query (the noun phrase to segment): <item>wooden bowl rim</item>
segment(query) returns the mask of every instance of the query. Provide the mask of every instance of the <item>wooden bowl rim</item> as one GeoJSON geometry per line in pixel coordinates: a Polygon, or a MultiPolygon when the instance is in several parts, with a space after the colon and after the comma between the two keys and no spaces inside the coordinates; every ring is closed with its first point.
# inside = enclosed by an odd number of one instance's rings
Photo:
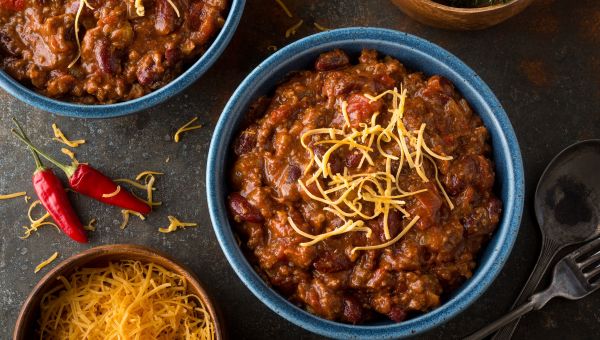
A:
{"type": "MultiPolygon", "coordinates": [[[[75,254],[62,261],[41,278],[31,291],[21,306],[17,319],[13,333],[13,340],[20,340],[19,336],[25,335],[21,334],[31,325],[25,324],[25,315],[35,310],[39,307],[32,305],[32,300],[40,294],[43,294],[43,289],[48,285],[52,284],[50,281],[56,277],[60,272],[65,271],[69,272],[76,268],[84,267],[88,263],[103,256],[112,255],[123,255],[125,261],[128,256],[137,257],[146,257],[150,258],[155,257],[159,258],[167,264],[166,269],[185,276],[188,282],[199,294],[199,296],[205,304],[214,322],[216,339],[224,339],[224,331],[220,314],[217,310],[212,300],[194,273],[188,268],[164,252],[146,246],[134,244],[111,244],[94,247],[75,254]],[[84,261],[81,265],[74,265],[74,262],[84,261]]],[[[143,262],[150,262],[147,260],[140,260],[143,262]]]]}
{"type": "Polygon", "coordinates": [[[526,0],[512,0],[509,2],[503,4],[499,4],[488,6],[472,8],[468,8],[454,7],[438,3],[432,0],[421,0],[424,4],[433,8],[447,12],[453,13],[464,14],[478,14],[497,11],[504,9],[507,7],[514,6],[518,3],[526,0]]]}

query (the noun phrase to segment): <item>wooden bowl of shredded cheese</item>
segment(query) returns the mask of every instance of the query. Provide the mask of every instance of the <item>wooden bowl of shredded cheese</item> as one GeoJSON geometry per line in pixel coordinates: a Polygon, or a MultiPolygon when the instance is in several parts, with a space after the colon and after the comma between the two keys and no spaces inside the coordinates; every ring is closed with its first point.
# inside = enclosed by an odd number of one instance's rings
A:
{"type": "Polygon", "coordinates": [[[13,340],[32,339],[174,339],[224,339],[223,330],[217,313],[206,292],[191,272],[162,253],[142,246],[122,244],[96,247],[73,256],[61,263],[41,279],[24,302],[18,317],[13,336],[13,340]]]}

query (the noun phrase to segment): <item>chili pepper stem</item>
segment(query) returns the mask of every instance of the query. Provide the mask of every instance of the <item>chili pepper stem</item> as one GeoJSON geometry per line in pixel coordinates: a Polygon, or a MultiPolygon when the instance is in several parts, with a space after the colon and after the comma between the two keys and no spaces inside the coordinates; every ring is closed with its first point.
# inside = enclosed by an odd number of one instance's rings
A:
{"type": "Polygon", "coordinates": [[[58,161],[54,158],[39,149],[35,146],[29,141],[18,133],[13,129],[10,131],[20,140],[27,145],[34,151],[41,156],[52,163],[59,168],[66,174],[68,178],[72,177],[77,169],[77,167],[73,165],[66,165],[58,161]]]}
{"type": "MultiPolygon", "coordinates": [[[[33,156],[34,160],[36,164],[36,171],[40,171],[45,169],[40,159],[38,154],[32,149],[28,147],[33,156]]],[[[15,119],[17,118],[12,117],[12,119],[14,123],[17,127],[19,131],[19,132],[24,139],[30,142],[30,139],[28,138],[19,122],[15,119]]]]}

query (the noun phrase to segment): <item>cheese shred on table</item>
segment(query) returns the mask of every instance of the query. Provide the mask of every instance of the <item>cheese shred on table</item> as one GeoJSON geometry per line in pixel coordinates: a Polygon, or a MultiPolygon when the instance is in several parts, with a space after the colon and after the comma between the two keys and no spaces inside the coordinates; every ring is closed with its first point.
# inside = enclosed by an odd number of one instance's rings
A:
{"type": "Polygon", "coordinates": [[[300,21],[288,29],[285,33],[285,37],[288,38],[296,34],[298,29],[301,27],[304,22],[305,21],[301,20],[300,21]]]}
{"type": "Polygon", "coordinates": [[[120,212],[122,212],[123,220],[120,226],[120,229],[124,229],[128,226],[129,220],[130,215],[132,214],[138,217],[142,220],[146,220],[145,219],[144,215],[140,213],[135,211],[125,209],[120,212]]]}
{"type": "Polygon", "coordinates": [[[438,178],[438,171],[435,159],[448,162],[453,157],[435,153],[425,142],[425,134],[426,124],[421,124],[418,130],[411,131],[403,124],[404,108],[407,96],[405,90],[387,90],[376,96],[363,94],[371,102],[379,101],[386,96],[391,96],[390,120],[382,125],[376,122],[380,112],[374,112],[369,124],[361,123],[359,129],[352,127],[347,110],[347,102],[341,103],[340,110],[345,123],[342,129],[326,128],[319,128],[307,131],[301,136],[300,142],[310,156],[310,161],[304,172],[306,180],[298,179],[299,187],[308,197],[325,205],[324,210],[333,213],[343,221],[343,225],[320,235],[312,235],[304,231],[288,216],[288,222],[294,231],[311,240],[300,244],[304,246],[310,246],[333,236],[351,232],[365,232],[368,239],[372,234],[372,230],[366,226],[365,221],[383,217],[383,229],[386,242],[376,245],[352,248],[352,253],[358,251],[385,248],[399,241],[419,220],[420,216],[413,216],[404,208],[407,198],[425,192],[427,188],[410,192],[403,189],[400,180],[400,174],[406,167],[417,174],[423,183],[428,183],[430,179],[425,172],[424,159],[428,159],[434,170],[436,184],[451,210],[454,206],[438,178]],[[329,161],[333,153],[342,146],[357,151],[361,158],[357,168],[358,173],[351,173],[345,166],[342,173],[333,173],[329,161]],[[410,219],[399,234],[392,237],[388,223],[388,217],[391,210],[396,210],[402,214],[404,219],[410,219]],[[385,169],[376,172],[363,170],[366,166],[374,166],[373,155],[381,156],[385,161],[385,169]],[[308,142],[310,137],[315,145],[325,145],[328,149],[321,157],[317,156],[308,142]],[[400,154],[388,154],[385,149],[396,144],[400,154]],[[392,172],[392,161],[397,162],[398,166],[396,172],[392,172]]]}
{"type": "Polygon", "coordinates": [[[284,11],[287,15],[288,17],[292,18],[293,16],[293,15],[286,5],[283,1],[284,0],[275,0],[278,4],[284,11]]]}
{"type": "Polygon", "coordinates": [[[25,228],[24,234],[25,235],[18,237],[22,239],[26,239],[31,236],[32,232],[37,232],[40,227],[48,225],[49,226],[53,226],[59,231],[60,231],[59,227],[54,223],[46,220],[52,216],[47,212],[38,219],[34,219],[32,215],[34,209],[37,205],[41,204],[41,201],[37,200],[32,202],[28,210],[27,216],[30,222],[29,227],[23,226],[24,230],[25,228]]]}
{"type": "Polygon", "coordinates": [[[180,140],[180,135],[185,132],[202,128],[202,125],[200,124],[192,126],[189,126],[193,123],[199,118],[195,117],[194,118],[185,124],[177,130],[174,136],[174,140],[177,144],[180,140]]]}
{"type": "Polygon", "coordinates": [[[91,219],[87,225],[83,226],[84,229],[88,231],[95,231],[96,229],[97,228],[93,225],[96,223],[96,219],[91,219]]]}
{"type": "Polygon", "coordinates": [[[191,223],[183,222],[179,221],[176,217],[172,216],[168,216],[169,221],[170,223],[168,227],[166,228],[159,228],[159,232],[164,233],[169,233],[185,227],[196,227],[199,225],[196,223],[191,223]]]}
{"type": "Polygon", "coordinates": [[[17,192],[15,193],[0,195],[0,200],[4,200],[11,199],[23,196],[27,197],[26,194],[26,192],[17,192]]]}
{"type": "Polygon", "coordinates": [[[60,276],[57,285],[43,296],[40,304],[39,333],[40,338],[49,339],[215,339],[215,324],[204,302],[199,296],[189,293],[187,279],[156,264],[130,260],[111,262],[103,267],[93,268],[80,268],[68,278],[60,276]]]}
{"type": "Polygon", "coordinates": [[[66,145],[70,147],[75,148],[86,142],[86,141],[81,139],[72,141],[66,138],[62,131],[58,128],[58,127],[55,123],[51,125],[55,136],[53,139],[66,145]]]}
{"type": "Polygon", "coordinates": [[[75,156],[75,154],[74,152],[70,150],[65,148],[61,148],[61,152],[66,155],[70,158],[73,164],[77,164],[79,163],[75,156]]]}
{"type": "Polygon", "coordinates": [[[43,261],[38,265],[36,267],[34,271],[34,273],[36,273],[38,272],[46,266],[48,265],[56,259],[59,255],[59,253],[58,252],[54,252],[49,258],[43,261]]]}

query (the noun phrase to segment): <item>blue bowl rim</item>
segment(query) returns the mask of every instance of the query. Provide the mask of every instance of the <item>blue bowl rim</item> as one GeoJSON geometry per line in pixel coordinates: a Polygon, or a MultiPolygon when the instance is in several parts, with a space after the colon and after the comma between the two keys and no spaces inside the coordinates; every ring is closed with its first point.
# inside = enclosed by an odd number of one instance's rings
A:
{"type": "Polygon", "coordinates": [[[466,309],[484,293],[498,275],[508,258],[517,236],[522,216],[524,191],[524,179],[522,159],[516,136],[507,115],[491,90],[473,70],[448,51],[428,41],[406,33],[388,29],[364,27],[353,27],[327,31],[306,37],[283,48],[265,60],[248,75],[239,86],[226,105],[215,128],[209,149],[206,173],[208,207],[214,231],[223,252],[236,273],[253,294],[273,311],[298,326],[318,334],[334,338],[350,338],[373,339],[409,337],[425,332],[446,322],[466,309]],[[502,245],[493,249],[485,263],[479,263],[474,275],[461,286],[459,293],[434,310],[398,324],[372,325],[352,325],[330,321],[311,314],[289,302],[285,298],[268,286],[249,263],[236,243],[226,210],[223,193],[218,192],[224,185],[224,181],[218,182],[222,175],[222,168],[229,145],[223,138],[223,132],[229,124],[236,124],[230,117],[237,108],[237,102],[243,98],[245,92],[252,93],[256,81],[267,74],[268,70],[275,68],[292,56],[302,53],[308,46],[312,47],[350,41],[373,41],[376,40],[406,45],[416,49],[421,53],[435,52],[437,58],[448,64],[477,90],[477,94],[492,113],[493,124],[501,128],[503,132],[499,137],[504,159],[507,163],[508,195],[503,208],[505,214],[494,236],[499,238],[497,244],[502,245]]]}
{"type": "Polygon", "coordinates": [[[7,92],[18,99],[36,108],[63,116],[79,118],[110,118],[123,116],[144,110],[159,104],[176,95],[199,79],[217,60],[231,40],[241,19],[246,0],[232,0],[226,20],[219,33],[204,54],[184,72],[168,84],[161,88],[136,99],[112,104],[80,104],[57,100],[44,96],[21,84],[5,72],[0,69],[0,86],[7,92]]]}

